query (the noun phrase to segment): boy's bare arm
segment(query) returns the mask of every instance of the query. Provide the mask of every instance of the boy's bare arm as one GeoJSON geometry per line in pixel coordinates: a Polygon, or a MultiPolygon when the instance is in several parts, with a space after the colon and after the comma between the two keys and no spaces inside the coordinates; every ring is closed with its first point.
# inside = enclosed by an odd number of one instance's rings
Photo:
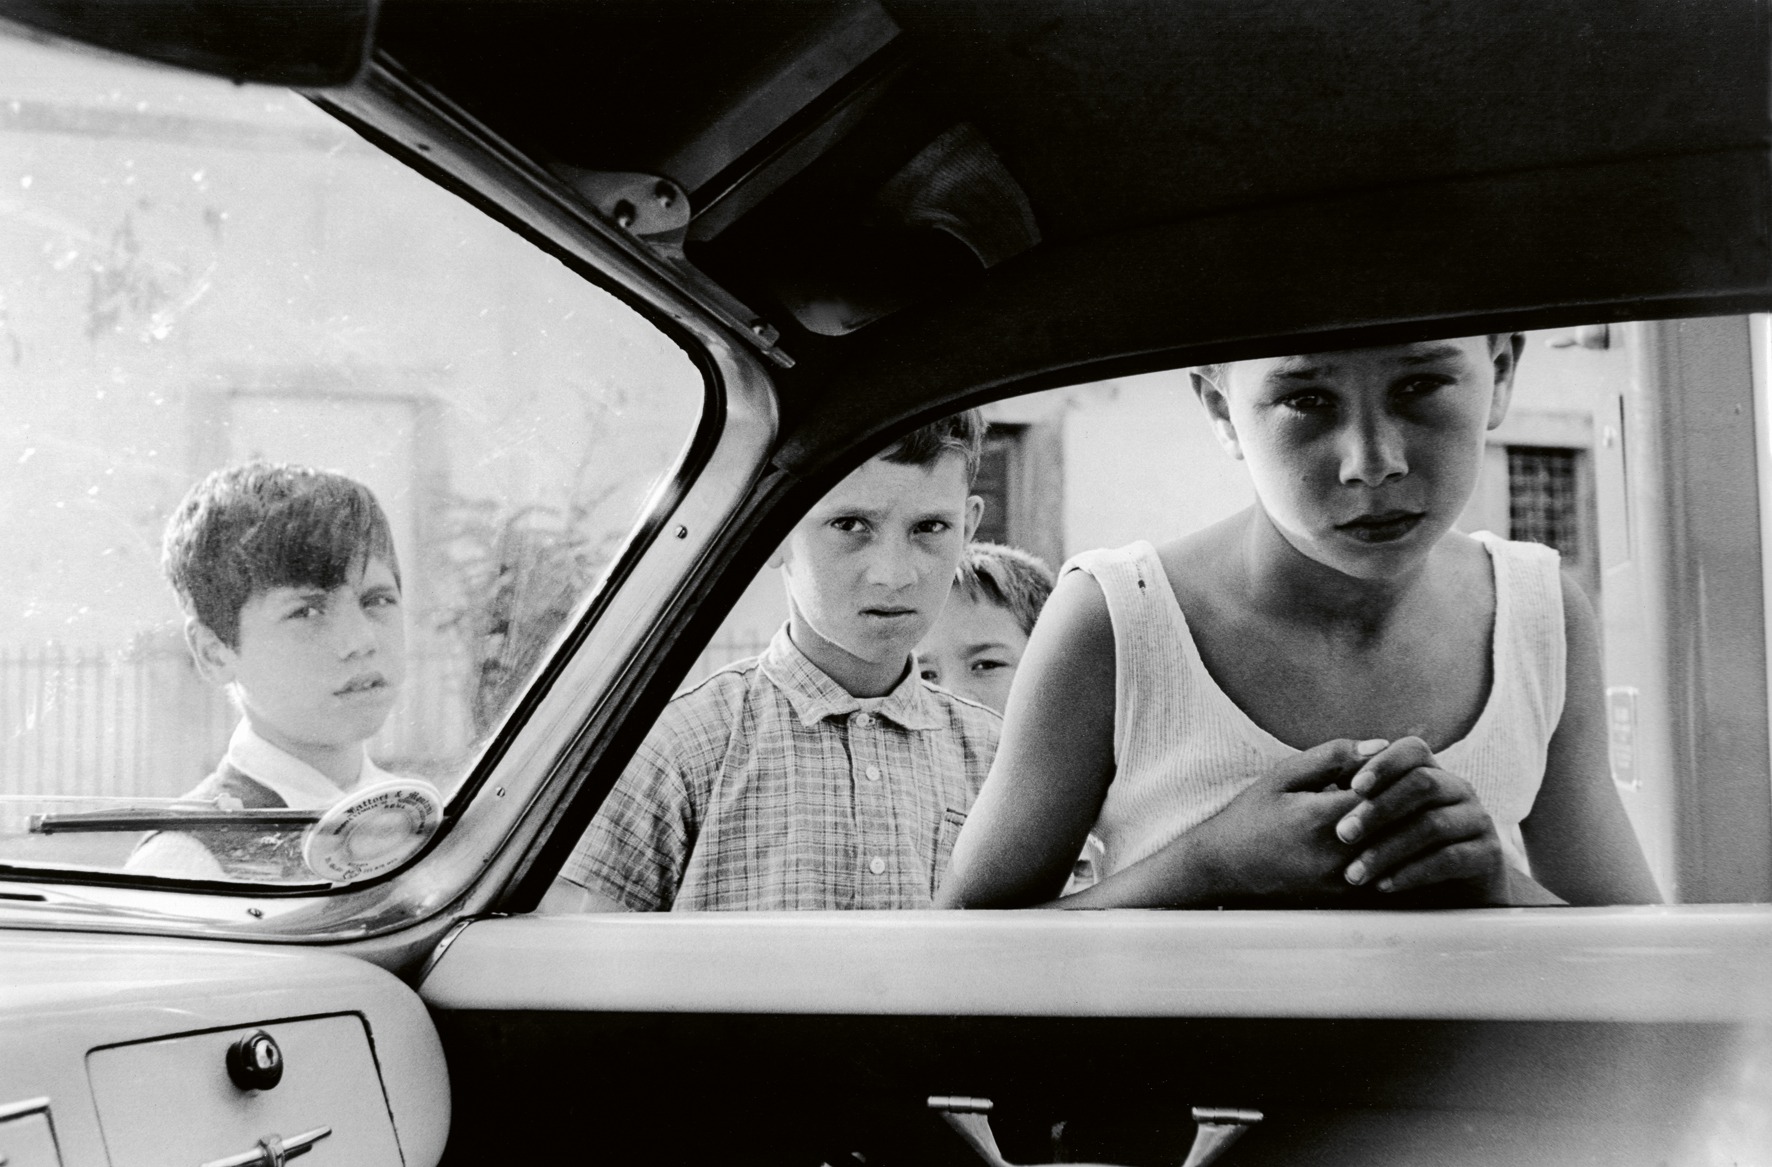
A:
{"type": "Polygon", "coordinates": [[[1097,816],[1113,771],[1115,659],[1112,629],[1105,598],[1096,580],[1079,570],[1060,579],[1031,635],[1009,697],[1002,738],[989,776],[957,842],[936,903],[942,907],[1019,907],[1040,903],[1058,894],[1097,816]]]}
{"type": "Polygon", "coordinates": [[[1563,591],[1567,653],[1564,711],[1551,741],[1544,779],[1530,815],[1520,825],[1538,881],[1573,904],[1659,903],[1663,902],[1610,776],[1601,662],[1595,616],[1579,586],[1564,577],[1563,591]]]}

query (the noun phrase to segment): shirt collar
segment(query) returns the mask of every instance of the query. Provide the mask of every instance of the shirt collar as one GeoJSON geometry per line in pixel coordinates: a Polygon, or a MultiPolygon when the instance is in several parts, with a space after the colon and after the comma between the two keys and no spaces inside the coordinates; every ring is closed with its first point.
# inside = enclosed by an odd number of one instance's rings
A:
{"type": "MultiPolygon", "coordinates": [[[[243,717],[232,733],[225,760],[248,777],[272,790],[292,809],[325,810],[344,796],[344,792],[326,775],[258,735],[243,717]]],[[[359,788],[391,776],[371,762],[365,750],[357,784],[359,788]]]]}
{"type": "Polygon", "coordinates": [[[812,726],[830,716],[845,716],[865,709],[912,731],[936,729],[945,724],[926,685],[921,680],[912,657],[910,667],[898,685],[883,698],[865,702],[851,695],[815,664],[793,643],[786,623],[777,632],[759,660],[763,673],[785,693],[791,706],[803,725],[812,726]]]}

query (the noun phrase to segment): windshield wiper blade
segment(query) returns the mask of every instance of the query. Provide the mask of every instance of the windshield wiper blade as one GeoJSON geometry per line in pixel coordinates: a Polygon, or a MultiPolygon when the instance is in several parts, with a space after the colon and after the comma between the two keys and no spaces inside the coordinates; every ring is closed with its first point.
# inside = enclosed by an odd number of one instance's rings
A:
{"type": "Polygon", "coordinates": [[[188,831],[199,831],[247,827],[274,828],[305,828],[319,822],[323,811],[286,808],[222,809],[204,806],[188,808],[165,807],[34,814],[28,817],[28,830],[33,833],[48,834],[83,832],[114,832],[174,829],[188,831]]]}

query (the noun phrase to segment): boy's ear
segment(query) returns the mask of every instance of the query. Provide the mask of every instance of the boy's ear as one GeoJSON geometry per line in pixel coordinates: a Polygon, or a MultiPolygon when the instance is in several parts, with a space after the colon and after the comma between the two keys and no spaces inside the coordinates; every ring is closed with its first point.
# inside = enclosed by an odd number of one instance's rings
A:
{"type": "Polygon", "coordinates": [[[208,683],[219,686],[231,683],[235,678],[236,651],[224,643],[216,634],[194,617],[187,619],[184,630],[186,641],[199,675],[208,683]]]}
{"type": "Polygon", "coordinates": [[[980,495],[970,495],[967,500],[964,535],[966,544],[972,542],[982,519],[985,507],[985,501],[980,495]]]}
{"type": "Polygon", "coordinates": [[[1189,376],[1196,395],[1208,413],[1214,433],[1220,444],[1233,459],[1242,460],[1240,444],[1230,415],[1228,399],[1222,387],[1198,372],[1190,372],[1189,376]]]}
{"type": "Polygon", "coordinates": [[[1525,335],[1517,332],[1507,335],[1491,346],[1491,358],[1494,377],[1494,385],[1487,426],[1491,430],[1496,429],[1505,418],[1509,406],[1517,368],[1525,347],[1525,335]]]}

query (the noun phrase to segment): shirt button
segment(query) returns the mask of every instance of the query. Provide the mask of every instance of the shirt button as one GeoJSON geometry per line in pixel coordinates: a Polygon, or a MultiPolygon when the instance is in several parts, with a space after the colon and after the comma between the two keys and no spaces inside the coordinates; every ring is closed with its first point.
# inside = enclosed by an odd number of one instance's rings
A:
{"type": "Polygon", "coordinates": [[[855,715],[854,721],[856,725],[865,727],[871,725],[873,719],[872,715],[866,712],[860,712],[855,715]]]}
{"type": "Polygon", "coordinates": [[[880,771],[878,767],[874,765],[870,765],[866,767],[865,773],[867,778],[872,781],[878,781],[880,778],[880,771]]]}
{"type": "Polygon", "coordinates": [[[886,864],[884,859],[880,857],[874,857],[869,864],[869,869],[873,874],[878,875],[883,874],[886,868],[886,864]]]}

